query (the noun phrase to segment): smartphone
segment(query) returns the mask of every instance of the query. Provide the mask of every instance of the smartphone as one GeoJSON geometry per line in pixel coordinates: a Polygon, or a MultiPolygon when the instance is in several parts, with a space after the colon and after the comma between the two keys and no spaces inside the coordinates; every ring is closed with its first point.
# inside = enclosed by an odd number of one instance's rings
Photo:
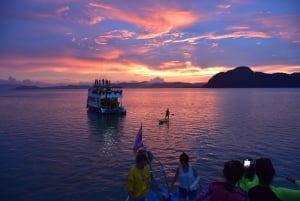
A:
{"type": "Polygon", "coordinates": [[[245,168],[249,168],[251,164],[251,161],[249,159],[245,159],[243,164],[245,168]]]}

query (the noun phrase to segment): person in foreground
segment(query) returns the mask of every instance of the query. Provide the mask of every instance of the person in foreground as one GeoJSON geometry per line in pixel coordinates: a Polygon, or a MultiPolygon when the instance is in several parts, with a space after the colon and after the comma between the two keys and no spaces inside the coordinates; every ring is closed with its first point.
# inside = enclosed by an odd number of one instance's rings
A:
{"type": "Polygon", "coordinates": [[[196,201],[199,201],[206,200],[208,197],[210,201],[246,201],[248,198],[247,193],[240,188],[241,187],[236,186],[237,182],[241,179],[244,173],[244,168],[242,162],[241,162],[237,160],[231,160],[224,163],[223,174],[226,180],[225,182],[214,182],[210,183],[207,187],[203,189],[201,193],[197,196],[196,201]]]}
{"type": "Polygon", "coordinates": [[[128,192],[130,201],[148,201],[149,199],[149,192],[151,179],[151,175],[150,168],[147,162],[147,158],[145,154],[143,153],[139,153],[136,157],[136,164],[132,166],[127,176],[127,181],[126,188],[128,192]]]}
{"type": "Polygon", "coordinates": [[[179,166],[178,166],[172,183],[170,188],[172,189],[174,185],[178,178],[179,178],[179,197],[180,201],[186,201],[187,197],[191,201],[193,201],[195,198],[197,194],[198,185],[200,178],[197,172],[189,162],[189,156],[185,153],[183,152],[180,156],[179,158],[180,162],[179,166]]]}
{"type": "MultiPolygon", "coordinates": [[[[295,200],[299,200],[300,198],[300,190],[291,189],[279,187],[274,187],[272,184],[273,178],[275,174],[275,170],[272,163],[270,159],[266,158],[261,158],[257,159],[255,164],[255,168],[256,176],[257,174],[259,180],[259,184],[248,191],[249,195],[250,201],[274,201],[295,200]]],[[[295,179],[294,177],[289,177],[288,180],[289,180],[299,186],[300,186],[300,181],[295,179]]]]}

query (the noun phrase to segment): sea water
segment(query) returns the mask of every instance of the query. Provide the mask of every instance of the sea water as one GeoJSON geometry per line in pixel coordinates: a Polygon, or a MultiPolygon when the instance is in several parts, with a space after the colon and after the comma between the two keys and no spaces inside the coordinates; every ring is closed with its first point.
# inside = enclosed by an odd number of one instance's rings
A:
{"type": "MultiPolygon", "coordinates": [[[[141,125],[143,129],[143,142],[151,150],[155,157],[155,161],[162,163],[166,171],[166,180],[161,179],[166,186],[172,179],[181,153],[186,152],[190,157],[190,161],[197,170],[201,178],[201,184],[205,185],[210,181],[222,179],[222,168],[225,161],[232,159],[243,160],[246,156],[255,159],[259,157],[267,157],[271,159],[276,169],[275,185],[295,187],[284,178],[290,175],[294,175],[300,178],[300,151],[299,147],[300,139],[300,89],[123,89],[123,104],[127,109],[127,114],[122,116],[113,115],[103,116],[86,110],[87,90],[12,90],[0,92],[0,200],[41,200],[46,201],[61,200],[117,201],[126,199],[125,182],[126,175],[134,160],[134,156],[131,148],[136,135],[141,125]],[[169,124],[159,125],[158,120],[164,117],[167,107],[171,112],[169,124]]],[[[161,178],[159,171],[156,176],[161,178]]],[[[163,166],[156,166],[158,170],[163,166]]]]}

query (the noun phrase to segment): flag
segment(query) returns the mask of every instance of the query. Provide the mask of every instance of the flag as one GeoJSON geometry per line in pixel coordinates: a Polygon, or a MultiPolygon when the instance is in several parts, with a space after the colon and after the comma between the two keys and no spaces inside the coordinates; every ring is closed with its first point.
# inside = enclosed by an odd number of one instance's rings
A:
{"type": "Polygon", "coordinates": [[[133,152],[136,153],[137,153],[138,149],[144,146],[143,144],[142,133],[142,124],[136,136],[135,143],[134,141],[133,148],[133,152]]]}

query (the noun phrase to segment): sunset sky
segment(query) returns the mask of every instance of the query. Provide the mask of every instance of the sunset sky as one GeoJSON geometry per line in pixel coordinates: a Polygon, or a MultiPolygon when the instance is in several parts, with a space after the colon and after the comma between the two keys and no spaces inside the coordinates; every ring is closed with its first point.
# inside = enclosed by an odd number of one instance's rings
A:
{"type": "Polygon", "coordinates": [[[10,77],[20,81],[24,80],[37,82],[62,83],[93,82],[95,78],[102,78],[109,79],[113,82],[126,81],[146,81],[159,79],[169,82],[176,81],[193,82],[207,82],[210,77],[219,72],[229,70],[242,65],[249,66],[252,70],[269,73],[280,72],[289,73],[300,72],[300,4],[299,0],[172,0],[159,1],[155,0],[5,0],[0,2],[0,21],[1,27],[0,36],[0,80],[6,80],[10,77]]]}

